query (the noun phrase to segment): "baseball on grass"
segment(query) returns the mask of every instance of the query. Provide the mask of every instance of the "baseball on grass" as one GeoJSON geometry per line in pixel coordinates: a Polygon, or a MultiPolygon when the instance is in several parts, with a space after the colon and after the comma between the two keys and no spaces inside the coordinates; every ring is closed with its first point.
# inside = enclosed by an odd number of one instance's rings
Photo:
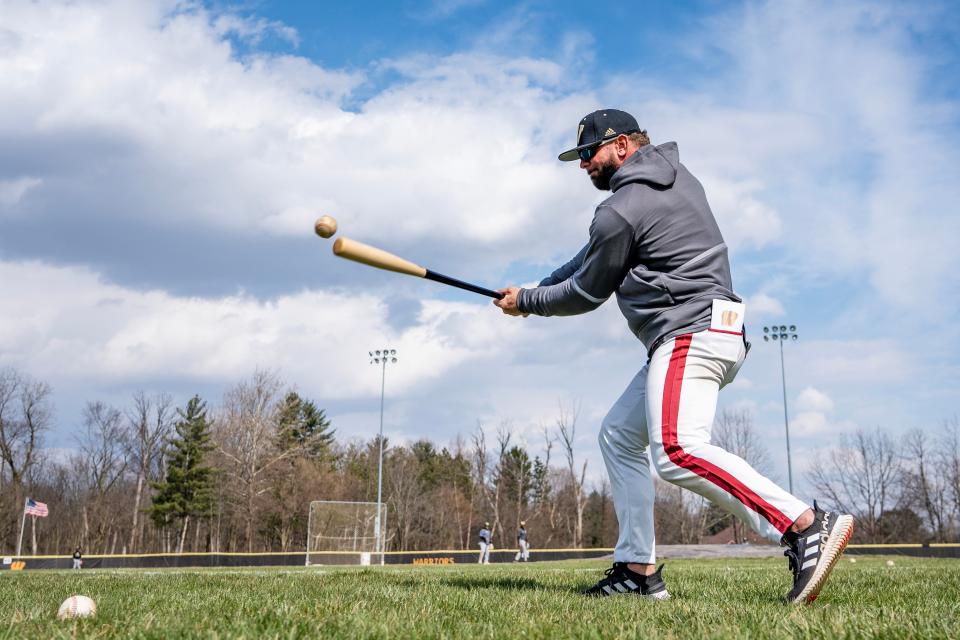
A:
{"type": "Polygon", "coordinates": [[[93,617],[96,613],[96,604],[94,600],[86,596],[80,595],[73,595],[65,600],[60,606],[58,612],[57,617],[61,620],[77,618],[93,617]]]}
{"type": "Polygon", "coordinates": [[[330,216],[324,215],[317,219],[315,223],[315,231],[318,236],[325,238],[329,238],[335,234],[337,230],[337,223],[336,219],[330,216]]]}

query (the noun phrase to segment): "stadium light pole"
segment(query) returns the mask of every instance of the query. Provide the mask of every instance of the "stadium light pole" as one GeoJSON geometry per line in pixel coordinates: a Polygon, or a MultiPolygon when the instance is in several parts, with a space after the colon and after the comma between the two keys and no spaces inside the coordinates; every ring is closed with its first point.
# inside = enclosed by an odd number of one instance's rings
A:
{"type": "Polygon", "coordinates": [[[794,341],[798,340],[797,328],[796,325],[771,325],[763,327],[764,336],[763,337],[765,342],[772,340],[779,343],[780,349],[784,415],[786,440],[788,471],[788,484],[790,493],[793,494],[792,466],[788,417],[784,359],[783,348],[783,343],[790,339],[794,341]]]}
{"type": "Polygon", "coordinates": [[[382,491],[383,447],[383,427],[384,405],[385,375],[387,363],[397,363],[396,350],[386,348],[381,350],[369,351],[370,363],[378,365],[382,367],[380,416],[379,439],[378,481],[377,496],[377,511],[375,517],[375,548],[381,559],[381,564],[383,557],[383,543],[381,529],[382,491]]]}

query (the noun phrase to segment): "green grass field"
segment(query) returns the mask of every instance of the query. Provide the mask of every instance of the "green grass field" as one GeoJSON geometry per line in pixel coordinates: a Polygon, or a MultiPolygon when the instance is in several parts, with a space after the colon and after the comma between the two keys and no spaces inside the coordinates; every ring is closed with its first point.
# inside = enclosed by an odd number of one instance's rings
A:
{"type": "Polygon", "coordinates": [[[631,596],[587,600],[576,591],[593,583],[609,564],[599,561],[570,561],[516,565],[254,569],[29,571],[0,573],[0,638],[288,638],[311,637],[358,638],[638,638],[960,638],[960,560],[895,558],[895,567],[887,566],[885,557],[859,557],[854,564],[844,557],[817,603],[804,608],[785,607],[777,600],[790,581],[785,561],[769,560],[669,560],[664,574],[674,599],[666,602],[650,602],[631,596]],[[58,603],[75,592],[93,597],[100,607],[96,619],[57,622],[58,603]]]}

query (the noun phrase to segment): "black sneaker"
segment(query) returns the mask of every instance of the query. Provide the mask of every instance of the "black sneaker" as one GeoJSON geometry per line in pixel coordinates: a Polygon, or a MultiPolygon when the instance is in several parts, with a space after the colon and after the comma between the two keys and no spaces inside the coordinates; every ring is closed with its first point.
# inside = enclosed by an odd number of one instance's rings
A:
{"type": "Polygon", "coordinates": [[[793,587],[785,597],[786,603],[797,604],[808,604],[816,600],[831,571],[843,552],[854,530],[854,521],[852,516],[821,510],[814,501],[815,518],[812,525],[802,532],[798,533],[789,532],[783,536],[782,543],[789,548],[783,552],[788,559],[794,578],[793,587]]]}
{"type": "Polygon", "coordinates": [[[588,596],[601,597],[622,594],[635,594],[645,598],[660,600],[665,600],[671,598],[661,577],[662,565],[651,576],[645,576],[630,570],[625,562],[615,562],[611,568],[605,571],[606,577],[582,593],[588,596]]]}

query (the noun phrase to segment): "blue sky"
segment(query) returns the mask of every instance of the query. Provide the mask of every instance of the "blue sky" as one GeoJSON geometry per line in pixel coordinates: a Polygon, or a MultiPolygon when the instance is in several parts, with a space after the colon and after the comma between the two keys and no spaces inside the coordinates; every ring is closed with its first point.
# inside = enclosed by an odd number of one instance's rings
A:
{"type": "MultiPolygon", "coordinates": [[[[310,229],[322,212],[337,217],[342,234],[387,248],[435,270],[491,287],[534,282],[580,249],[599,194],[576,167],[556,161],[583,114],[604,105],[634,113],[656,143],[677,140],[682,160],[702,182],[730,249],[735,287],[748,300],[748,325],[797,324],[802,338],[785,349],[797,476],[818,449],[859,428],[931,429],[956,414],[960,372],[954,326],[960,306],[958,56],[958,11],[952,3],[698,2],[611,3],[599,9],[566,2],[499,3],[464,0],[349,5],[345,3],[118,1],[74,3],[7,2],[0,22],[0,249],[0,362],[53,384],[57,408],[49,448],[70,448],[88,399],[126,406],[134,390],[171,392],[179,403],[200,392],[215,406],[228,388],[264,367],[325,407],[342,437],[370,437],[377,429],[380,378],[365,353],[383,344],[401,350],[401,361],[387,376],[386,432],[397,441],[427,437],[445,443],[482,423],[492,430],[504,423],[536,452],[542,448],[541,428],[555,421],[559,403],[580,403],[579,446],[596,481],[603,472],[594,437],[601,417],[645,359],[613,303],[577,319],[504,318],[482,298],[336,260],[310,229]]],[[[721,394],[721,407],[748,409],[785,479],[778,350],[758,340],[738,380],[721,394]]]]}

